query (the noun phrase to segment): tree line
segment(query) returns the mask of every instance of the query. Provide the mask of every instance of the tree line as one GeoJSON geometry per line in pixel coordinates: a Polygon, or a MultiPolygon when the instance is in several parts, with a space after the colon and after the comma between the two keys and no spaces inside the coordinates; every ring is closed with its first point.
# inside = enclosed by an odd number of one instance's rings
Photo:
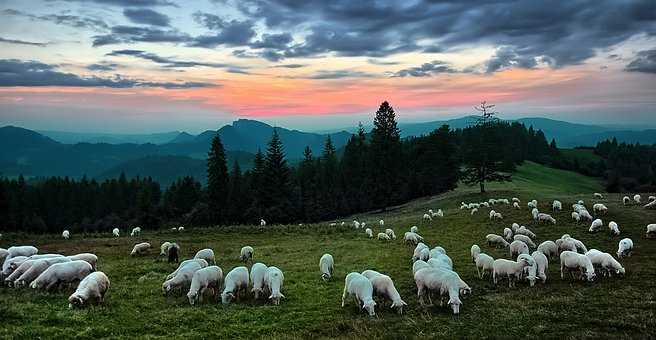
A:
{"type": "Polygon", "coordinates": [[[460,180],[468,184],[478,184],[483,191],[485,182],[510,180],[515,167],[525,160],[547,163],[559,156],[555,141],[548,143],[543,133],[516,122],[509,123],[488,117],[464,129],[451,129],[445,125],[424,136],[401,139],[396,120],[396,113],[389,103],[383,102],[375,113],[373,129],[367,133],[361,124],[344,147],[337,150],[328,136],[321,154],[314,155],[308,146],[300,163],[292,166],[285,157],[284,146],[275,130],[266,149],[258,151],[249,170],[243,172],[238,161],[228,170],[225,151],[218,134],[212,141],[207,160],[207,186],[203,187],[196,179],[189,177],[180,178],[164,190],[151,177],[128,179],[123,175],[100,183],[86,178],[78,180],[56,177],[27,182],[23,177],[0,179],[0,228],[7,230],[24,230],[34,232],[57,232],[65,229],[88,232],[105,231],[112,227],[137,225],[148,228],[188,225],[201,226],[239,224],[258,224],[261,218],[270,223],[297,223],[327,220],[368,211],[385,209],[412,199],[437,194],[454,189],[460,180]]]}

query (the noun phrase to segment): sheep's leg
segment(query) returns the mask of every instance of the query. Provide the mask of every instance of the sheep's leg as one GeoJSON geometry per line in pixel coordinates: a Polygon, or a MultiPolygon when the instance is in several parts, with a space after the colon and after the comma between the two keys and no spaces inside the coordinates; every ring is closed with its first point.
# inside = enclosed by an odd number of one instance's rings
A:
{"type": "Polygon", "coordinates": [[[342,300],[341,308],[342,306],[342,309],[345,305],[345,300],[347,296],[347,289],[346,284],[343,291],[342,300]]]}
{"type": "Polygon", "coordinates": [[[479,279],[482,279],[481,273],[478,266],[476,266],[477,273],[479,277],[479,279]]]}

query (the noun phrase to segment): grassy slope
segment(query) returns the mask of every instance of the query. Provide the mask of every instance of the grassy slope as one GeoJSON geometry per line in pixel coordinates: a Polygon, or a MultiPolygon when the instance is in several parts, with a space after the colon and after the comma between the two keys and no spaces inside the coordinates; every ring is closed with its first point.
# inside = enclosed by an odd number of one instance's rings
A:
{"type": "Polygon", "coordinates": [[[623,237],[631,237],[635,243],[635,255],[621,262],[627,269],[626,277],[600,280],[592,283],[561,281],[556,261],[550,262],[547,284],[530,288],[524,283],[511,291],[505,281],[495,288],[490,280],[477,279],[469,254],[470,244],[477,243],[494,258],[507,257],[506,252],[483,246],[485,234],[492,232],[498,233],[513,221],[530,226],[541,241],[556,238],[566,232],[584,241],[588,247],[614,253],[619,239],[604,232],[592,235],[586,233],[587,225],[575,225],[569,221],[569,211],[555,214],[558,225],[535,225],[524,207],[519,211],[495,206],[505,217],[503,222],[489,222],[486,208],[473,217],[458,208],[460,201],[480,201],[489,197],[519,197],[524,202],[536,197],[545,211],[549,200],[559,198],[567,208],[574,200],[583,199],[591,206],[591,192],[600,190],[593,182],[567,176],[528,163],[520,170],[511,190],[495,191],[482,195],[461,190],[434,198],[415,201],[387,213],[357,216],[372,226],[381,218],[400,236],[415,223],[430,246],[443,245],[454,262],[454,268],[473,288],[473,296],[466,298],[459,318],[453,318],[449,309],[437,307],[425,309],[418,306],[410,264],[412,248],[403,246],[399,240],[387,243],[367,239],[362,231],[322,225],[269,227],[265,232],[249,227],[234,227],[224,230],[189,230],[183,234],[146,232],[142,237],[111,239],[106,235],[82,240],[78,237],[66,242],[56,237],[5,236],[0,242],[2,247],[17,243],[34,243],[44,251],[73,253],[91,250],[100,256],[99,268],[110,276],[112,285],[104,306],[72,311],[67,309],[66,292],[48,294],[0,287],[0,313],[3,317],[0,337],[48,338],[77,336],[83,338],[118,337],[222,337],[366,337],[441,336],[450,338],[515,337],[530,335],[537,338],[574,337],[656,337],[653,282],[656,278],[656,241],[644,239],[645,224],[656,222],[656,211],[647,211],[637,206],[621,207],[619,194],[600,200],[611,208],[604,221],[614,220],[619,223],[623,237]],[[236,265],[240,247],[247,244],[254,246],[256,260],[281,268],[285,274],[284,293],[286,297],[279,307],[248,299],[227,307],[211,303],[190,307],[183,296],[164,298],[159,291],[163,277],[175,268],[170,265],[153,261],[153,256],[134,258],[127,256],[133,244],[142,240],[157,244],[165,240],[176,240],[183,246],[183,256],[190,257],[199,248],[212,247],[217,254],[218,263],[226,272],[236,265]],[[377,308],[379,318],[370,319],[349,301],[346,308],[339,307],[344,275],[351,271],[361,271],[369,268],[390,274],[408,307],[402,317],[384,307],[377,308]],[[326,284],[318,276],[318,258],[325,252],[333,253],[336,263],[336,278],[326,284]],[[445,209],[446,218],[422,226],[419,218],[428,207],[445,209]],[[557,194],[558,190],[541,190],[553,183],[559,186],[576,185],[571,191],[586,194],[557,194]]]}

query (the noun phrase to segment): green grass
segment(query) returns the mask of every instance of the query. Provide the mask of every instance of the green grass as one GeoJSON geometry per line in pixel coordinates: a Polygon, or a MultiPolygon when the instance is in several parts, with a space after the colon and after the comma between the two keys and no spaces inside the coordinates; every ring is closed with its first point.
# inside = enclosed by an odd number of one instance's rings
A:
{"type": "Polygon", "coordinates": [[[442,245],[453,260],[454,268],[473,289],[473,295],[464,299],[460,317],[455,319],[448,308],[435,307],[426,309],[418,306],[410,262],[412,247],[405,246],[398,240],[386,243],[368,239],[362,230],[356,231],[348,227],[329,227],[326,223],[302,226],[271,226],[264,230],[254,227],[238,226],[220,229],[203,229],[188,227],[185,233],[146,232],[139,238],[111,238],[109,233],[81,238],[81,234],[66,242],[55,236],[5,235],[0,242],[1,247],[22,243],[36,244],[43,252],[73,253],[91,251],[100,257],[98,268],[108,274],[112,283],[104,305],[80,310],[68,310],[66,298],[71,292],[44,293],[0,287],[0,338],[261,338],[313,338],[317,337],[366,338],[436,337],[449,338],[656,338],[655,305],[656,239],[644,239],[645,224],[656,222],[656,211],[648,211],[637,206],[622,207],[620,195],[610,195],[602,200],[610,209],[603,222],[618,221],[624,237],[631,237],[635,244],[635,255],[620,262],[627,268],[627,276],[588,283],[559,279],[557,261],[550,262],[547,284],[533,287],[521,282],[516,289],[509,289],[505,281],[495,288],[489,279],[479,280],[469,255],[469,247],[475,243],[494,258],[508,258],[506,251],[488,248],[483,240],[487,233],[497,233],[513,222],[528,225],[536,234],[539,242],[568,233],[584,242],[588,247],[615,253],[619,239],[604,232],[589,235],[586,224],[577,225],[569,221],[569,205],[583,198],[591,209],[593,191],[599,191],[594,181],[586,178],[582,185],[574,176],[527,163],[511,185],[498,186],[484,195],[461,190],[436,197],[418,200],[383,213],[357,216],[378,232],[377,221],[381,218],[400,236],[415,224],[430,246],[442,245]],[[190,257],[199,249],[210,246],[216,252],[218,264],[226,272],[238,264],[240,246],[251,245],[255,248],[255,260],[280,267],[285,275],[282,304],[277,306],[249,298],[227,306],[213,302],[191,307],[184,296],[163,297],[160,290],[165,275],[174,270],[174,266],[153,260],[155,254],[134,259],[128,256],[134,242],[148,241],[157,246],[168,239],[181,243],[184,258],[190,257]],[[375,269],[390,275],[408,306],[401,317],[387,307],[377,307],[378,318],[369,318],[349,301],[345,309],[340,307],[343,279],[348,272],[375,269]],[[486,208],[473,216],[458,208],[461,201],[481,201],[491,197],[507,197],[518,196],[523,202],[521,211],[499,206],[493,208],[505,214],[502,222],[489,222],[486,208]],[[547,210],[551,199],[560,199],[567,210],[556,214],[557,225],[537,225],[530,218],[524,202],[538,198],[541,210],[547,210]],[[333,254],[336,262],[335,279],[325,284],[319,277],[318,260],[325,251],[333,254]],[[420,218],[427,208],[445,210],[445,218],[423,225],[420,218]],[[574,189],[558,192],[567,185],[573,185],[574,189]]]}

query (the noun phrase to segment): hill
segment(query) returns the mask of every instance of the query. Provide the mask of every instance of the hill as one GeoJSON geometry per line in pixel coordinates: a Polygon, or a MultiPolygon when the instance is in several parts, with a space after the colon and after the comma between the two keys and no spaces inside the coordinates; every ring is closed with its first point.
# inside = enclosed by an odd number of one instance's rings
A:
{"type": "Polygon", "coordinates": [[[124,143],[141,144],[151,143],[154,144],[164,144],[170,142],[181,133],[176,131],[169,132],[146,134],[126,134],[104,133],[84,133],[57,131],[38,130],[37,132],[52,139],[65,144],[88,143],[126,144],[124,143]]]}

